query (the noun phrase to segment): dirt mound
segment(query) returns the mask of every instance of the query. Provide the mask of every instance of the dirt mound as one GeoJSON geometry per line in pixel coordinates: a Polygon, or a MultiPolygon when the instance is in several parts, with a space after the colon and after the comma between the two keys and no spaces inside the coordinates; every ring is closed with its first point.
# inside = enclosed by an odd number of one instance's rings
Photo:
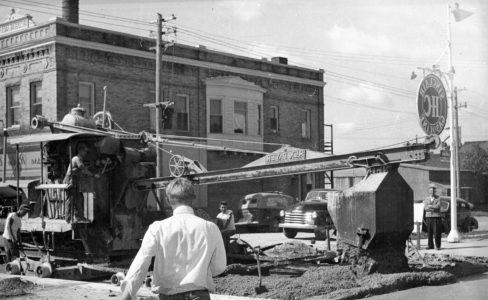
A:
{"type": "Polygon", "coordinates": [[[271,249],[265,252],[267,256],[272,257],[288,258],[288,259],[308,256],[312,255],[317,254],[317,250],[309,245],[302,242],[286,242],[271,249]]]}
{"type": "Polygon", "coordinates": [[[18,277],[11,278],[7,278],[0,280],[0,298],[16,296],[25,295],[33,291],[36,285],[32,282],[18,277]]]}
{"type": "MultiPolygon", "coordinates": [[[[221,294],[279,299],[303,299],[313,297],[317,299],[323,299],[324,295],[327,299],[354,299],[366,297],[372,295],[382,294],[419,286],[432,285],[441,285],[455,282],[460,277],[482,273],[488,271],[488,259],[476,257],[453,257],[445,255],[425,255],[426,264],[414,262],[410,271],[388,274],[375,273],[367,275],[359,274],[354,265],[315,265],[309,264],[305,267],[306,271],[300,276],[291,278],[277,275],[272,273],[268,276],[263,277],[262,285],[266,287],[266,292],[257,295],[255,290],[259,282],[258,276],[229,274],[215,279],[217,287],[216,293],[221,294]]],[[[299,266],[294,263],[294,267],[299,266]]]]}

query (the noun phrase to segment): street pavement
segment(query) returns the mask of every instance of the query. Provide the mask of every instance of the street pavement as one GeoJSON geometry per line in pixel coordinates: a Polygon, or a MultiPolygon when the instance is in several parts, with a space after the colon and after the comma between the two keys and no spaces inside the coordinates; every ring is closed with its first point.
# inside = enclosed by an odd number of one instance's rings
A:
{"type": "MultiPolygon", "coordinates": [[[[372,297],[370,299],[440,299],[444,300],[455,299],[468,299],[472,300],[483,299],[488,299],[488,272],[480,275],[461,278],[457,283],[440,286],[425,286],[372,297]]],[[[28,277],[28,279],[38,283],[42,288],[33,294],[9,299],[113,299],[120,296],[120,288],[115,286],[104,283],[83,282],[57,279],[28,277]]],[[[449,243],[443,237],[441,250],[425,250],[427,243],[427,239],[421,239],[420,243],[421,249],[420,254],[430,253],[472,256],[488,256],[488,213],[477,217],[479,224],[479,229],[464,236],[460,243],[449,243]]],[[[254,246],[266,246],[285,242],[300,241],[314,246],[322,250],[327,249],[327,241],[315,241],[313,233],[299,233],[295,239],[288,239],[281,233],[249,233],[234,236],[239,237],[254,246]]],[[[219,295],[211,294],[211,300],[222,300],[227,299],[231,300],[250,299],[250,298],[225,295],[219,295]]],[[[142,287],[139,294],[146,299],[156,299],[147,287],[142,287]]],[[[334,238],[330,244],[332,250],[336,250],[336,244],[334,238]]],[[[0,274],[0,280],[11,275],[0,274]]]]}

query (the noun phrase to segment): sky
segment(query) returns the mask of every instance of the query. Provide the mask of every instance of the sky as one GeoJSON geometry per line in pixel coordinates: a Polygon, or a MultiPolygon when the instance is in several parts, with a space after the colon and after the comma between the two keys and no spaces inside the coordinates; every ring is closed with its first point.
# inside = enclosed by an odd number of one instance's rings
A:
{"type": "MultiPolygon", "coordinates": [[[[428,0],[395,1],[379,0],[302,0],[165,0],[153,1],[97,0],[80,0],[80,23],[149,37],[158,11],[168,21],[173,13],[177,18],[164,24],[177,28],[176,33],[163,36],[166,40],[194,46],[203,45],[211,49],[257,58],[279,56],[288,57],[288,64],[315,69],[323,69],[326,84],[324,88],[325,123],[334,125],[334,152],[338,154],[403,144],[407,140],[421,139],[426,135],[420,127],[417,109],[417,89],[423,76],[422,68],[438,65],[441,71],[448,71],[447,33],[448,29],[448,4],[454,5],[454,1],[428,0]],[[412,71],[419,76],[411,80],[412,71]]],[[[452,59],[455,72],[454,85],[459,89],[458,102],[467,106],[459,109],[459,120],[462,141],[488,140],[488,33],[488,1],[478,0],[458,1],[460,8],[475,14],[457,23],[451,17],[452,59]]],[[[3,0],[0,4],[0,18],[6,17],[13,6],[20,13],[30,13],[38,24],[61,15],[61,0],[3,0]]],[[[449,142],[449,129],[441,133],[441,139],[449,142]]]]}

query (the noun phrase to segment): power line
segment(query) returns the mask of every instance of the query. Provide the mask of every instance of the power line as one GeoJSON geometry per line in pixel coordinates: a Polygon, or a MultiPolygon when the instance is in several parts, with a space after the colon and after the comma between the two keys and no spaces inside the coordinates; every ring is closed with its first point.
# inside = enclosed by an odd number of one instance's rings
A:
{"type": "Polygon", "coordinates": [[[394,112],[407,114],[416,115],[415,113],[401,110],[399,110],[388,108],[376,106],[363,103],[360,103],[343,99],[343,98],[328,95],[324,95],[324,97],[331,99],[333,100],[331,101],[339,102],[350,105],[354,105],[379,110],[391,112],[394,112]]]}

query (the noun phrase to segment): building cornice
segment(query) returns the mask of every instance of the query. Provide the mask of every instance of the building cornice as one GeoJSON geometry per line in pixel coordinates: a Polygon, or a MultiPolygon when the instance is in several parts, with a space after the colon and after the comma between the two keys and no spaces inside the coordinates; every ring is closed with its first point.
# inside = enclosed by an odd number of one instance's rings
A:
{"type": "MultiPolygon", "coordinates": [[[[262,77],[270,79],[280,80],[321,87],[325,86],[325,82],[316,80],[307,79],[261,71],[224,65],[216,63],[178,57],[167,55],[163,55],[162,60],[166,62],[176,63],[186,65],[229,72],[246,75],[262,77]]],[[[126,48],[122,47],[87,41],[60,36],[57,36],[53,38],[55,43],[70,46],[78,47],[124,55],[139,57],[149,59],[155,59],[155,54],[150,52],[126,48]]]]}

